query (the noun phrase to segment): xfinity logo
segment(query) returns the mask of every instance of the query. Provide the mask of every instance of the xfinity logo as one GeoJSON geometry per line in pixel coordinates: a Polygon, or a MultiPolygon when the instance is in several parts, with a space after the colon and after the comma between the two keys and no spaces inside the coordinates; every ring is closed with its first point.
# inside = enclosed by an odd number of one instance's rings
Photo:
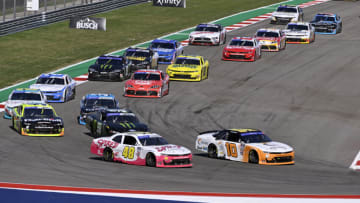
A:
{"type": "Polygon", "coordinates": [[[167,4],[172,4],[176,6],[180,6],[178,5],[180,4],[182,0],[157,0],[157,3],[161,5],[162,7],[164,3],[167,4]]]}
{"type": "Polygon", "coordinates": [[[186,0],[153,0],[153,4],[154,6],[158,6],[175,7],[181,7],[185,8],[186,6],[186,0]]]}
{"type": "Polygon", "coordinates": [[[85,20],[81,20],[76,23],[76,28],[79,29],[88,29],[97,30],[98,28],[98,24],[93,20],[91,20],[88,18],[83,19],[85,20]]]}

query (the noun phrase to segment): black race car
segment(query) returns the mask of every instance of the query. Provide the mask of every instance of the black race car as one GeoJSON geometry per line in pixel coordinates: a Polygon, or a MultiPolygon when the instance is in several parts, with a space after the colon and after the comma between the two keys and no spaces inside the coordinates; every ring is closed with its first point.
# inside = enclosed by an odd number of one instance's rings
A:
{"type": "Polygon", "coordinates": [[[138,119],[135,114],[128,110],[122,109],[108,109],[104,108],[92,113],[87,115],[85,119],[86,126],[90,131],[92,136],[95,137],[111,136],[113,134],[117,132],[137,131],[141,131],[145,132],[149,130],[146,124],[140,123],[138,119]]]}
{"type": "Polygon", "coordinates": [[[142,48],[138,47],[132,48],[134,47],[129,47],[124,53],[124,57],[126,58],[129,69],[133,72],[139,69],[157,69],[158,67],[158,53],[154,51],[147,48],[142,48]]]}
{"type": "Polygon", "coordinates": [[[98,57],[95,63],[88,68],[88,80],[116,80],[121,81],[127,79],[131,76],[131,73],[126,62],[126,59],[122,56],[108,55],[105,55],[98,57]]]}
{"type": "Polygon", "coordinates": [[[104,107],[109,108],[118,108],[119,104],[114,95],[110,94],[97,93],[93,93],[91,94],[86,94],[88,95],[84,96],[80,102],[80,116],[78,116],[78,123],[82,125],[85,125],[85,119],[87,115],[88,114],[94,112],[99,109],[104,107]]]}

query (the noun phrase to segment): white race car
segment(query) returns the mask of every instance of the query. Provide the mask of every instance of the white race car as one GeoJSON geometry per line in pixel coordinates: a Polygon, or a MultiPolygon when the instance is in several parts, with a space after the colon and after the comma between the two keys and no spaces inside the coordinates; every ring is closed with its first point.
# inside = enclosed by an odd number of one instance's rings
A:
{"type": "Polygon", "coordinates": [[[304,20],[303,19],[303,10],[299,6],[281,5],[277,8],[277,9],[272,15],[270,24],[286,24],[290,22],[295,22],[304,20]]]}
{"type": "Polygon", "coordinates": [[[237,161],[253,163],[265,165],[273,165],[294,164],[294,151],[292,147],[282,143],[273,141],[267,136],[260,131],[255,129],[230,129],[226,130],[210,131],[201,133],[197,136],[195,148],[200,151],[207,152],[210,158],[222,158],[237,161]]]}
{"type": "Polygon", "coordinates": [[[289,43],[299,43],[303,44],[310,43],[315,41],[315,29],[310,23],[306,22],[295,22],[293,23],[289,23],[284,31],[286,36],[286,42],[289,43]]]}
{"type": "Polygon", "coordinates": [[[37,79],[36,83],[31,85],[30,88],[39,89],[41,90],[46,97],[48,103],[49,102],[65,102],[71,99],[75,98],[76,90],[75,92],[76,82],[69,75],[65,74],[41,74],[37,79]]]}
{"type": "Polygon", "coordinates": [[[140,165],[145,165],[153,167],[192,167],[192,154],[190,150],[182,146],[170,144],[162,137],[158,134],[146,132],[128,132],[124,133],[117,133],[110,137],[105,137],[94,139],[91,145],[91,153],[102,156],[105,161],[117,161],[129,164],[140,165]]]}
{"type": "Polygon", "coordinates": [[[221,25],[219,24],[199,24],[195,29],[195,31],[191,32],[189,36],[189,44],[192,45],[216,45],[225,44],[226,42],[226,32],[225,28],[221,25]]]}
{"type": "Polygon", "coordinates": [[[9,119],[12,117],[13,113],[13,108],[22,104],[44,104],[46,103],[46,99],[45,97],[40,90],[36,89],[23,88],[20,88],[13,90],[11,94],[9,95],[8,100],[5,104],[5,109],[4,118],[9,119]]]}

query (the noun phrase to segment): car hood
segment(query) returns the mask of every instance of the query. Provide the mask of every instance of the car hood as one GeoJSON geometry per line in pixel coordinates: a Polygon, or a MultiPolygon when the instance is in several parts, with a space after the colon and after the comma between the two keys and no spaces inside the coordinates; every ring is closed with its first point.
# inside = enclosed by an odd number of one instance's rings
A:
{"type": "Polygon", "coordinates": [[[265,152],[276,153],[280,153],[289,152],[293,151],[293,148],[283,143],[272,141],[271,142],[259,143],[247,143],[245,144],[259,149],[265,152]]]}
{"type": "Polygon", "coordinates": [[[102,65],[97,64],[95,65],[91,65],[89,68],[89,70],[94,70],[98,72],[111,72],[117,70],[123,69],[124,66],[120,65],[122,66],[106,65],[102,64],[102,65]]]}
{"type": "Polygon", "coordinates": [[[199,70],[200,68],[201,70],[201,66],[197,65],[185,64],[175,64],[168,66],[168,70],[175,70],[180,71],[178,70],[190,72],[199,70]]]}
{"type": "Polygon", "coordinates": [[[287,35],[298,36],[309,35],[310,33],[310,31],[302,30],[284,30],[285,34],[287,35]]]}
{"type": "Polygon", "coordinates": [[[262,41],[276,41],[280,38],[272,37],[256,37],[257,40],[262,41]]]}
{"type": "Polygon", "coordinates": [[[151,50],[157,51],[160,56],[163,55],[169,55],[174,53],[176,51],[173,49],[169,49],[159,48],[155,48],[151,50]]]}
{"type": "Polygon", "coordinates": [[[45,116],[44,118],[30,117],[24,117],[23,120],[24,122],[33,123],[37,123],[41,122],[46,123],[61,123],[62,125],[63,121],[60,117],[47,118],[45,116]]]}
{"type": "Polygon", "coordinates": [[[63,85],[55,85],[39,84],[34,84],[30,86],[30,88],[39,89],[41,90],[39,91],[61,91],[67,86],[63,85]]]}
{"type": "Polygon", "coordinates": [[[146,148],[151,149],[158,153],[165,155],[181,155],[190,154],[191,152],[190,150],[182,146],[170,144],[166,145],[156,146],[144,146],[144,148],[146,148]]]}
{"type": "Polygon", "coordinates": [[[124,122],[122,123],[107,123],[111,130],[119,132],[125,132],[133,130],[136,131],[140,131],[147,132],[148,130],[148,126],[142,123],[138,123],[124,122]]]}
{"type": "Polygon", "coordinates": [[[274,12],[272,15],[272,16],[277,17],[292,18],[297,17],[297,13],[280,12],[274,12]]]}
{"type": "Polygon", "coordinates": [[[224,49],[228,51],[243,52],[249,52],[254,50],[254,48],[251,48],[243,46],[228,46],[224,49]]]}
{"type": "Polygon", "coordinates": [[[318,22],[314,21],[309,22],[312,24],[319,25],[324,25],[335,24],[335,22],[333,21],[316,21],[318,22]]]}
{"type": "Polygon", "coordinates": [[[190,36],[195,37],[218,37],[219,35],[219,33],[218,32],[214,32],[200,31],[193,31],[195,32],[191,32],[190,35],[190,36]]]}
{"type": "Polygon", "coordinates": [[[128,83],[126,84],[129,84],[137,87],[140,86],[146,87],[156,85],[161,85],[161,81],[145,80],[131,80],[126,82],[128,83]]]}
{"type": "Polygon", "coordinates": [[[22,104],[45,104],[45,102],[37,100],[10,100],[12,101],[7,101],[5,105],[6,107],[13,108],[22,104]]]}

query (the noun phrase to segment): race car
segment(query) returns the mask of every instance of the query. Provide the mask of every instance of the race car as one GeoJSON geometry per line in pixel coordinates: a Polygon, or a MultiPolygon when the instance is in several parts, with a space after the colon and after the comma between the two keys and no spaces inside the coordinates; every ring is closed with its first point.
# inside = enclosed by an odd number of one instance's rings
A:
{"type": "Polygon", "coordinates": [[[264,165],[275,165],[294,164],[294,152],[293,148],[283,143],[273,141],[260,130],[252,129],[225,129],[221,130],[209,131],[201,133],[197,137],[195,147],[197,150],[208,153],[208,157],[213,158],[222,158],[234,161],[246,162],[264,165]]]}
{"type": "Polygon", "coordinates": [[[107,55],[103,55],[99,57],[98,57],[95,63],[95,64],[90,65],[88,69],[88,80],[92,81],[93,80],[104,80],[121,81],[129,78],[131,74],[131,73],[124,57],[123,56],[107,55]]]}
{"type": "Polygon", "coordinates": [[[97,110],[101,108],[119,108],[119,103],[115,98],[115,96],[111,94],[97,93],[93,93],[83,96],[81,101],[80,102],[80,116],[77,117],[78,123],[81,125],[85,125],[85,119],[87,115],[88,114],[97,110]]]}
{"type": "Polygon", "coordinates": [[[116,133],[110,137],[106,137],[94,139],[91,145],[91,153],[100,156],[102,156],[105,161],[116,161],[129,164],[140,165],[144,165],[152,167],[165,167],[169,168],[180,167],[192,167],[192,154],[190,150],[182,146],[170,144],[162,137],[158,134],[146,132],[128,132],[124,133],[116,133]]]}
{"type": "Polygon", "coordinates": [[[163,64],[169,64],[173,63],[173,62],[177,56],[183,53],[183,47],[179,42],[175,40],[156,39],[152,41],[149,46],[150,49],[157,52],[159,56],[158,61],[158,63],[163,64]]]}
{"type": "Polygon", "coordinates": [[[8,99],[5,104],[5,112],[3,117],[6,119],[10,119],[12,117],[13,113],[13,108],[22,104],[46,104],[46,99],[45,97],[39,89],[19,88],[17,88],[12,91],[9,96],[8,99]]]}
{"type": "Polygon", "coordinates": [[[208,78],[209,61],[205,60],[202,56],[187,56],[181,55],[176,58],[176,59],[175,63],[168,66],[166,71],[169,76],[170,80],[192,81],[200,81],[208,78]]]}
{"type": "Polygon", "coordinates": [[[160,70],[152,70],[142,69],[135,72],[130,80],[126,81],[124,89],[124,96],[129,97],[161,97],[165,95],[169,94],[169,77],[167,74],[160,70]]]}
{"type": "Polygon", "coordinates": [[[76,94],[76,82],[69,75],[65,74],[41,74],[37,79],[35,84],[30,85],[31,90],[32,89],[40,89],[40,90],[46,97],[47,102],[65,102],[71,99],[74,99],[76,94]]]}
{"type": "Polygon", "coordinates": [[[12,127],[18,132],[22,135],[29,136],[64,136],[64,124],[62,118],[58,117],[53,107],[48,104],[22,104],[14,108],[12,119],[12,127]]]}
{"type": "Polygon", "coordinates": [[[195,31],[191,32],[189,36],[189,45],[216,45],[225,44],[226,42],[226,31],[224,27],[222,25],[218,24],[200,24],[196,26],[195,31]]]}
{"type": "Polygon", "coordinates": [[[290,22],[292,22],[303,21],[304,17],[304,14],[302,8],[299,6],[284,5],[280,5],[275,12],[273,12],[270,23],[273,24],[286,24],[290,22]]]}
{"type": "Polygon", "coordinates": [[[313,26],[309,23],[305,22],[296,22],[292,23],[289,23],[284,31],[286,36],[286,42],[289,43],[293,43],[304,44],[311,43],[315,41],[315,30],[313,26]]]}
{"type": "Polygon", "coordinates": [[[334,34],[341,33],[342,29],[342,21],[340,16],[336,14],[324,13],[319,13],[321,14],[316,14],[312,21],[310,22],[315,28],[315,33],[318,34],[334,34]]]}
{"type": "Polygon", "coordinates": [[[126,58],[127,64],[130,70],[130,72],[133,72],[139,69],[157,69],[158,67],[158,53],[147,48],[135,47],[128,47],[130,48],[126,49],[123,56],[126,58]]]}
{"type": "Polygon", "coordinates": [[[112,135],[117,132],[138,131],[142,131],[147,132],[148,128],[146,124],[141,123],[134,113],[128,110],[124,109],[110,109],[104,108],[92,113],[88,114],[85,119],[86,127],[90,130],[92,137],[99,137],[108,136],[112,135]]]}
{"type": "Polygon", "coordinates": [[[227,46],[223,49],[222,60],[243,61],[254,61],[260,58],[261,58],[261,46],[259,42],[254,38],[248,37],[234,37],[227,46]]]}
{"type": "Polygon", "coordinates": [[[286,39],[285,34],[282,30],[278,29],[263,29],[265,28],[257,30],[255,37],[259,42],[261,46],[262,51],[277,51],[284,50],[286,46],[286,39]]]}

